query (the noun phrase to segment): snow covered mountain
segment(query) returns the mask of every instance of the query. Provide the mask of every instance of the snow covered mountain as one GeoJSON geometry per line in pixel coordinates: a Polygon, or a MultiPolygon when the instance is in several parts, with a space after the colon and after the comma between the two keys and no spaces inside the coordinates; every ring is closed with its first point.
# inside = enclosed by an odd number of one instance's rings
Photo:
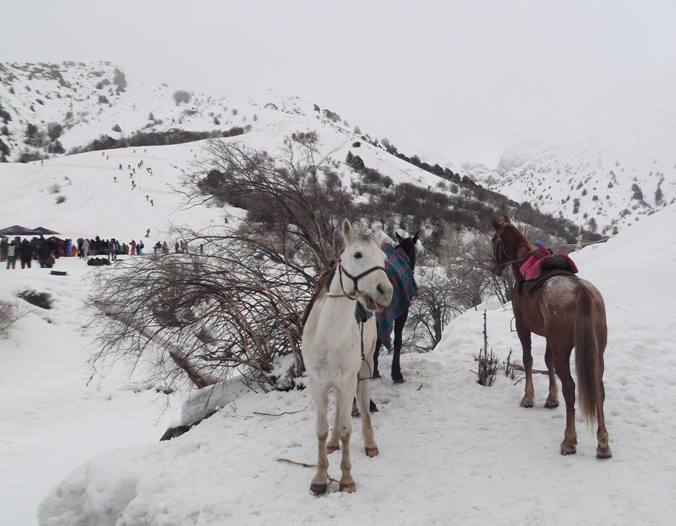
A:
{"type": "MultiPolygon", "coordinates": [[[[669,351],[676,334],[676,281],[625,279],[642,273],[646,258],[654,263],[654,273],[668,275],[676,261],[676,240],[662,234],[676,228],[676,207],[672,205],[618,234],[607,243],[582,249],[575,257],[583,277],[590,279],[603,293],[607,308],[609,340],[605,356],[606,417],[614,458],[602,463],[595,458],[596,439],[593,429],[578,421],[578,455],[563,457],[558,453],[565,420],[565,408],[543,409],[547,386],[546,375],[535,375],[536,409],[518,407],[524,386],[500,374],[492,388],[480,387],[470,372],[482,337],[482,312],[471,310],[450,323],[437,350],[425,355],[413,353],[401,357],[407,383],[398,387],[385,380],[373,381],[374,398],[381,408],[373,420],[381,456],[367,459],[359,446],[361,439],[355,420],[352,463],[359,490],[353,495],[339,494],[334,486],[327,498],[314,498],[307,491],[313,470],[274,461],[280,457],[311,464],[316,457],[315,424],[308,393],[304,391],[253,393],[244,388],[232,391],[220,412],[181,437],[171,441],[112,451],[97,457],[75,469],[43,499],[39,514],[41,525],[102,524],[268,524],[273,520],[312,525],[335,516],[340,523],[355,524],[371,515],[378,524],[493,523],[560,524],[569,523],[668,524],[676,510],[672,493],[676,470],[676,457],[670,444],[676,432],[676,422],[668,417],[676,391],[676,357],[669,351]]],[[[515,333],[510,332],[511,306],[487,305],[489,345],[502,361],[521,348],[515,333]]],[[[544,339],[534,338],[535,369],[544,369],[544,339]]],[[[333,454],[329,474],[339,473],[339,454],[333,454]]]]}
{"type": "MultiPolygon", "coordinates": [[[[264,129],[272,122],[284,121],[287,117],[311,113],[314,108],[302,104],[298,99],[267,96],[263,102],[242,98],[197,94],[176,88],[172,89],[166,84],[156,85],[129,80],[121,69],[107,62],[92,64],[65,62],[60,64],[50,63],[0,64],[0,146],[5,161],[24,161],[40,159],[83,147],[102,136],[117,140],[130,137],[139,132],[147,133],[164,132],[173,129],[188,131],[238,134],[253,129],[264,129]]],[[[316,117],[346,128],[335,113],[318,111],[316,117]]]]}
{"type": "Polygon", "coordinates": [[[585,228],[604,235],[610,235],[671,203],[676,200],[676,121],[666,119],[653,127],[634,130],[626,137],[617,133],[583,143],[548,148],[529,155],[522,151],[506,152],[494,173],[478,173],[475,179],[520,202],[527,201],[542,212],[564,217],[585,228]]]}
{"type": "MultiPolygon", "coordinates": [[[[368,202],[373,195],[396,192],[397,185],[412,184],[427,194],[409,198],[409,214],[413,229],[424,223],[430,234],[444,222],[481,229],[498,210],[541,228],[561,239],[577,238],[572,225],[539,215],[499,194],[490,192],[454,171],[424,163],[414,156],[410,159],[350,125],[335,112],[295,98],[266,94],[259,99],[204,95],[171,88],[135,82],[110,63],[89,64],[71,63],[55,64],[0,64],[0,101],[4,123],[1,136],[5,160],[29,161],[22,163],[0,163],[0,173],[8,200],[0,212],[1,224],[43,225],[70,237],[99,234],[126,240],[167,231],[177,223],[197,228],[221,221],[216,210],[179,212],[184,198],[177,191],[195,160],[201,159],[204,145],[196,140],[219,135],[229,142],[278,157],[283,156],[287,140],[295,134],[311,132],[318,157],[337,174],[357,202],[368,202]],[[436,210],[422,204],[438,203],[436,210]],[[86,153],[63,155],[75,151],[86,153]]],[[[402,189],[398,195],[404,200],[413,193],[402,189]]]]}

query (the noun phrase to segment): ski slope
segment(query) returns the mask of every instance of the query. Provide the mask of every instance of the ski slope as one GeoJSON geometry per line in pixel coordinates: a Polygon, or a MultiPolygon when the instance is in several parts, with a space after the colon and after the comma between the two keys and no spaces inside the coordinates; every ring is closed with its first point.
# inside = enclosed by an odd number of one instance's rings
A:
{"type": "MultiPolygon", "coordinates": [[[[312,463],[317,455],[312,404],[307,392],[257,394],[249,392],[230,400],[221,411],[178,439],[111,451],[74,468],[43,500],[39,510],[41,526],[84,524],[110,525],[327,524],[517,524],[671,524],[676,507],[673,491],[676,480],[676,454],[672,448],[676,429],[673,401],[676,397],[676,355],[672,352],[676,331],[676,283],[670,276],[676,262],[676,238],[663,235],[676,227],[676,207],[670,206],[620,233],[606,243],[587,248],[573,255],[583,276],[598,286],[606,300],[609,330],[605,375],[607,424],[614,457],[606,462],[595,459],[596,431],[578,420],[578,454],[564,458],[558,453],[565,419],[563,406],[553,410],[542,408],[547,390],[546,376],[535,375],[536,408],[519,408],[523,386],[501,375],[490,389],[477,385],[471,372],[474,355],[482,344],[480,310],[465,313],[450,324],[438,349],[426,355],[408,354],[401,358],[406,384],[397,387],[385,379],[373,381],[374,398],[381,408],[373,420],[381,456],[369,460],[362,451],[358,420],[354,421],[352,465],[358,493],[350,495],[333,491],[325,497],[312,497],[309,488],[312,470],[275,461],[281,457],[312,463]]],[[[503,361],[511,349],[516,356],[520,348],[516,335],[510,332],[511,307],[487,305],[489,344],[503,361]]],[[[535,368],[543,368],[544,340],[534,338],[535,368]]],[[[339,474],[339,454],[333,453],[329,473],[335,478],[339,474]]]]}

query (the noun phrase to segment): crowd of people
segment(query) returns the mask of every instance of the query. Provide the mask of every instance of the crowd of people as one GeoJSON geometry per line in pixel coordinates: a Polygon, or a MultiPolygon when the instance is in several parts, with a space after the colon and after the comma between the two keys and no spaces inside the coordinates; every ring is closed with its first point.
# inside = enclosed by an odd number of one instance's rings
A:
{"type": "MultiPolygon", "coordinates": [[[[141,241],[119,242],[116,238],[102,239],[99,235],[92,239],[86,238],[80,238],[76,240],[68,239],[63,240],[53,237],[45,240],[43,236],[22,239],[18,236],[13,239],[3,238],[0,242],[0,262],[6,262],[6,269],[15,269],[18,261],[22,269],[30,268],[34,261],[39,262],[41,268],[52,268],[59,257],[79,257],[89,262],[90,257],[103,256],[110,261],[116,260],[118,255],[144,255],[145,244],[141,241]]],[[[158,242],[153,246],[153,256],[168,255],[170,250],[166,241],[158,242]]],[[[174,253],[189,253],[189,246],[187,241],[177,241],[174,246],[174,253]]],[[[200,253],[203,253],[203,245],[200,245],[200,253]]]]}
{"type": "Polygon", "coordinates": [[[22,240],[18,236],[11,240],[4,238],[0,241],[0,261],[6,262],[6,269],[15,269],[18,260],[21,268],[31,268],[33,261],[37,261],[41,268],[50,268],[54,265],[55,259],[58,255],[59,246],[51,239],[46,240],[43,236],[35,237],[30,240],[26,238],[22,240]]]}

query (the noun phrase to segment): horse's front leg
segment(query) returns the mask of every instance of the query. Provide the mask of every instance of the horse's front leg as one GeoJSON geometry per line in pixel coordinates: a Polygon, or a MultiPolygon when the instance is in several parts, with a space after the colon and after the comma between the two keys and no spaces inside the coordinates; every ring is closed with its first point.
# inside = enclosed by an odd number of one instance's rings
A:
{"type": "MultiPolygon", "coordinates": [[[[339,432],[342,445],[342,449],[341,470],[342,474],[339,486],[341,491],[349,493],[356,491],[356,485],[352,477],[351,472],[350,449],[349,445],[352,429],[351,413],[350,409],[354,398],[357,387],[357,376],[350,375],[337,390],[336,395],[336,401],[338,406],[340,406],[340,417],[339,432]]],[[[368,409],[362,413],[362,418],[369,418],[368,409]]]]}
{"type": "Polygon", "coordinates": [[[329,464],[327,454],[328,420],[328,388],[323,385],[321,386],[314,386],[310,388],[316,409],[316,431],[318,442],[318,457],[316,473],[311,483],[310,490],[316,495],[320,495],[326,493],[328,486],[328,468],[329,464]]]}
{"type": "MultiPolygon", "coordinates": [[[[339,444],[339,440],[340,436],[339,434],[341,419],[341,408],[339,404],[336,404],[335,419],[335,423],[333,428],[331,431],[330,437],[327,446],[327,453],[330,454],[340,449],[339,444]]],[[[359,416],[358,414],[355,416],[359,416]]]]}
{"type": "Polygon", "coordinates": [[[516,319],[516,323],[517,333],[522,346],[522,354],[524,370],[526,375],[525,392],[520,404],[522,407],[531,408],[534,406],[534,389],[532,375],[532,364],[533,362],[531,350],[531,333],[527,328],[519,315],[516,319]]]}
{"type": "Polygon", "coordinates": [[[370,399],[370,382],[368,375],[370,368],[369,358],[368,355],[362,363],[357,386],[357,397],[362,417],[362,433],[364,442],[365,451],[368,457],[373,457],[379,454],[378,448],[375,441],[370,414],[369,405],[374,403],[370,399]]]}
{"type": "Polygon", "coordinates": [[[408,310],[406,310],[395,320],[394,329],[394,351],[393,355],[391,376],[394,383],[404,383],[404,379],[401,372],[400,361],[400,356],[402,344],[402,337],[403,331],[408,315],[408,310]]]}

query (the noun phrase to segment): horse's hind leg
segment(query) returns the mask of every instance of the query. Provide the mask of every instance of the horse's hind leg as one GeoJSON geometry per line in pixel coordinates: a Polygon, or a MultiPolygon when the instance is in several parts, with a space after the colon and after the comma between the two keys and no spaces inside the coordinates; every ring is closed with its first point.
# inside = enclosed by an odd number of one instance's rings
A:
{"type": "Polygon", "coordinates": [[[561,454],[566,455],[575,454],[577,441],[575,423],[575,383],[570,373],[570,366],[569,361],[572,348],[567,350],[553,349],[555,357],[556,372],[560,379],[562,384],[562,390],[566,406],[566,425],[563,440],[561,444],[561,454]]]}
{"type": "Polygon", "coordinates": [[[545,362],[548,370],[549,378],[549,393],[544,405],[547,408],[555,408],[559,406],[558,395],[558,391],[555,373],[555,368],[553,354],[551,347],[547,342],[545,354],[545,362]]]}
{"type": "Polygon", "coordinates": [[[318,442],[318,457],[316,474],[312,480],[310,488],[314,494],[319,495],[326,493],[328,486],[327,480],[328,476],[328,468],[329,464],[327,454],[326,442],[328,435],[328,420],[327,416],[328,408],[328,388],[322,386],[317,388],[311,388],[311,392],[316,408],[316,430],[318,442]]]}
{"type": "Polygon", "coordinates": [[[603,408],[605,397],[605,391],[602,377],[604,368],[603,363],[603,357],[601,353],[599,378],[600,386],[600,399],[597,410],[598,427],[597,432],[597,439],[598,443],[597,448],[597,458],[602,459],[612,458],[611,450],[608,443],[608,433],[605,425],[604,412],[603,408]]]}
{"type": "Polygon", "coordinates": [[[406,310],[395,320],[394,329],[394,351],[392,361],[392,365],[391,376],[394,383],[404,383],[404,379],[401,372],[400,361],[400,356],[402,344],[402,335],[408,314],[408,310],[406,310]]]}
{"type": "Polygon", "coordinates": [[[533,361],[531,351],[531,333],[523,324],[520,317],[516,317],[516,323],[517,333],[522,345],[522,352],[523,364],[526,376],[525,389],[524,395],[520,403],[521,406],[527,408],[532,408],[534,405],[534,389],[532,375],[532,365],[533,361]]]}
{"type": "Polygon", "coordinates": [[[370,386],[368,378],[368,368],[366,363],[362,362],[359,380],[357,386],[357,397],[362,417],[362,433],[364,441],[365,451],[368,457],[375,457],[379,452],[375,441],[369,409],[370,395],[370,386]]]}
{"type": "MultiPolygon", "coordinates": [[[[341,406],[340,411],[340,417],[339,432],[342,445],[342,449],[341,470],[342,474],[339,486],[341,491],[351,493],[356,491],[356,485],[351,474],[350,449],[349,444],[351,436],[352,426],[350,408],[353,401],[356,388],[357,379],[356,377],[344,383],[336,392],[336,399],[337,405],[341,406]]],[[[362,418],[369,417],[368,408],[362,413],[362,418]]]]}

